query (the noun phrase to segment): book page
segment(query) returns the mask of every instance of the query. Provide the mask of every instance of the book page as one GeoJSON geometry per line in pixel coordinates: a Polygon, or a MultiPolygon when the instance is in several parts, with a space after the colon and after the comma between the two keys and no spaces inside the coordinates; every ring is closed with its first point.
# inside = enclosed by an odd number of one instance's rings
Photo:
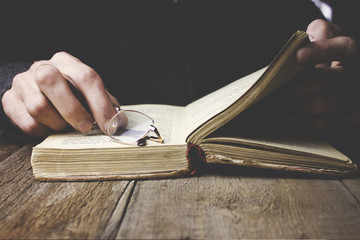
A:
{"type": "Polygon", "coordinates": [[[186,106],[186,116],[188,125],[187,134],[189,134],[199,126],[227,108],[236,101],[248,91],[256,82],[265,71],[268,67],[265,67],[230,84],[197,100],[190,104],[186,106]]]}
{"type": "MultiPolygon", "coordinates": [[[[122,106],[122,109],[135,110],[142,112],[149,116],[154,120],[154,124],[165,139],[163,144],[151,141],[147,141],[147,146],[157,146],[159,147],[169,145],[178,145],[185,144],[186,134],[184,130],[186,127],[185,107],[181,107],[166,105],[152,105],[142,105],[122,106]]],[[[75,149],[100,148],[120,148],[137,147],[137,145],[126,145],[118,143],[114,141],[100,130],[98,129],[86,134],[84,134],[74,131],[74,132],[51,135],[36,147],[37,148],[75,149]]]]}
{"type": "Polygon", "coordinates": [[[254,134],[253,136],[233,137],[218,137],[206,139],[202,139],[202,143],[226,143],[235,144],[235,143],[251,147],[260,147],[264,149],[273,150],[284,151],[288,150],[288,151],[319,156],[327,158],[335,159],[346,162],[350,161],[349,158],[327,143],[319,139],[307,136],[302,136],[296,133],[294,136],[286,135],[278,135],[274,134],[270,135],[266,134],[254,134]]]}

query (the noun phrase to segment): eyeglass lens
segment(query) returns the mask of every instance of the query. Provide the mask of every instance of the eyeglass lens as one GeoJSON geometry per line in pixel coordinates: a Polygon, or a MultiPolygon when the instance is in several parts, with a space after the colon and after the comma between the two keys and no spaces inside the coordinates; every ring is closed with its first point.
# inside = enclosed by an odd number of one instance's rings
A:
{"type": "Polygon", "coordinates": [[[106,133],[112,138],[117,141],[124,143],[133,143],[144,137],[150,130],[150,126],[153,124],[153,120],[145,114],[135,111],[125,110],[121,110],[109,121],[106,127],[106,133]]]}

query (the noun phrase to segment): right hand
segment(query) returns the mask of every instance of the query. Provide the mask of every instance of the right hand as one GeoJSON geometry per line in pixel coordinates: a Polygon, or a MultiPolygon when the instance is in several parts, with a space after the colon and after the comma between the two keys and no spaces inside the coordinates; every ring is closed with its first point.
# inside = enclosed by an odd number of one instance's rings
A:
{"type": "Polygon", "coordinates": [[[107,121],[116,113],[114,105],[119,106],[118,102],[106,89],[100,76],[91,68],[83,63],[78,59],[65,52],[58,52],[50,60],[46,60],[35,62],[28,71],[16,75],[13,80],[12,88],[5,93],[2,99],[3,108],[5,113],[16,127],[23,131],[25,134],[36,137],[45,137],[54,131],[59,131],[70,125],[75,129],[81,132],[88,132],[92,127],[95,120],[98,125],[103,131],[107,121]],[[75,87],[83,96],[90,110],[89,113],[70,88],[75,87]]]}

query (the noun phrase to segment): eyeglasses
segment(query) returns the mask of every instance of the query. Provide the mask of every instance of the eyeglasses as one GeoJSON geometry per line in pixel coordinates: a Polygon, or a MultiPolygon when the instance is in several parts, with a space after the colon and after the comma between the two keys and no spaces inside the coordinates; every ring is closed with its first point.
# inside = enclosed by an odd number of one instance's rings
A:
{"type": "Polygon", "coordinates": [[[115,115],[107,124],[105,128],[105,133],[111,138],[115,141],[124,144],[130,144],[137,143],[138,146],[146,146],[146,140],[154,141],[159,143],[163,143],[164,139],[160,133],[154,125],[154,120],[145,114],[137,111],[131,110],[121,110],[118,108],[116,108],[118,112],[115,115]],[[148,135],[151,132],[155,133],[156,136],[148,135]]]}

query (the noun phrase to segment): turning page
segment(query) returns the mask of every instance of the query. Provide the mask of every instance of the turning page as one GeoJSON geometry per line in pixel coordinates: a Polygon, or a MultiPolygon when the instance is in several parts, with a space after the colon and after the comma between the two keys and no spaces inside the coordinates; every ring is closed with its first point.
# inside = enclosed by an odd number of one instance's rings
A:
{"type": "Polygon", "coordinates": [[[201,98],[186,106],[186,117],[188,126],[187,133],[188,135],[204,123],[210,119],[226,109],[244,95],[257,81],[262,75],[266,71],[267,67],[265,67],[232,83],[227,85],[224,87],[201,98]]]}

